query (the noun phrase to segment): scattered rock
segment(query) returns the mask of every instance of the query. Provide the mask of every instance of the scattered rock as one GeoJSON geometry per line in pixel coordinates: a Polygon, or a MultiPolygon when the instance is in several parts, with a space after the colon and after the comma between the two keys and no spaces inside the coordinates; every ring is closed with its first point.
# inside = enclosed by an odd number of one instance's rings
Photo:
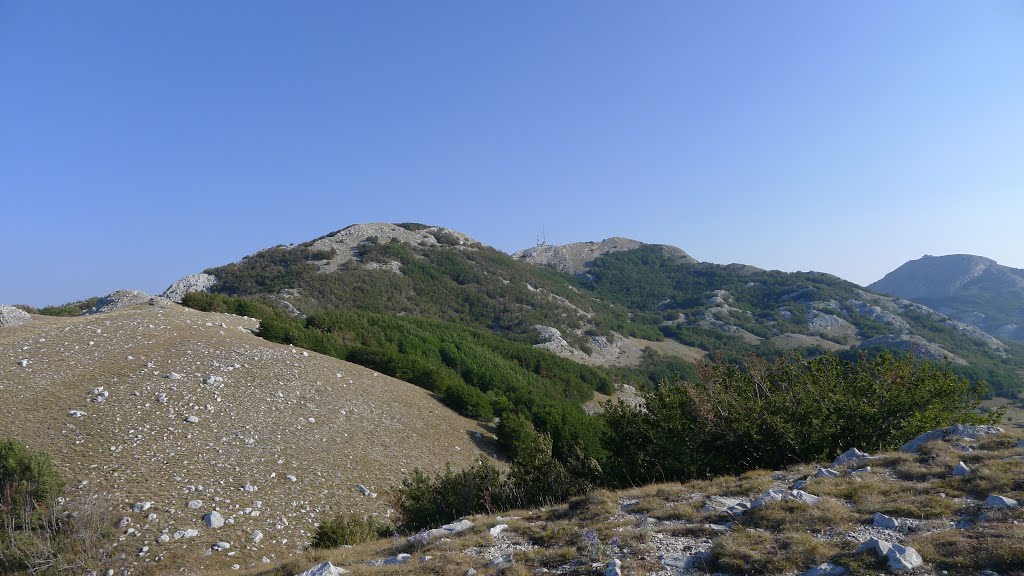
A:
{"type": "Polygon", "coordinates": [[[179,374],[174,372],[170,372],[166,377],[167,379],[174,380],[179,380],[183,377],[179,374]]]}
{"type": "Polygon", "coordinates": [[[499,524],[489,529],[489,532],[492,537],[496,537],[509,526],[506,524],[499,524]]]}
{"type": "Polygon", "coordinates": [[[193,415],[189,415],[189,416],[185,418],[185,422],[194,424],[199,422],[199,418],[197,416],[193,415]]]}
{"type": "Polygon", "coordinates": [[[815,472],[812,476],[814,478],[836,478],[840,476],[839,472],[831,468],[824,468],[818,467],[815,472]]]}
{"type": "Polygon", "coordinates": [[[68,413],[69,416],[76,418],[81,418],[87,415],[87,413],[79,410],[70,410],[68,413]]]}
{"type": "Polygon", "coordinates": [[[146,511],[152,506],[153,502],[147,501],[138,502],[133,505],[133,511],[137,513],[146,511]]]}
{"type": "Polygon", "coordinates": [[[813,505],[819,502],[822,498],[798,489],[794,490],[780,489],[771,489],[757,499],[750,505],[750,509],[755,509],[772,502],[779,502],[785,500],[794,500],[813,505]]]}
{"type": "Polygon", "coordinates": [[[216,511],[212,511],[204,516],[203,519],[204,523],[210,528],[214,529],[219,528],[223,526],[225,522],[224,517],[220,513],[216,511]]]}
{"type": "Polygon", "coordinates": [[[162,544],[166,544],[170,541],[170,537],[169,535],[165,533],[166,534],[161,534],[157,539],[158,543],[162,544]]]}
{"type": "Polygon", "coordinates": [[[250,539],[255,543],[259,543],[263,538],[263,533],[258,529],[251,532],[250,539]]]}
{"type": "Polygon", "coordinates": [[[359,491],[363,496],[374,498],[377,498],[377,494],[371,491],[366,487],[361,484],[357,486],[359,491]]]}
{"type": "Polygon", "coordinates": [[[606,576],[622,576],[621,567],[622,562],[618,559],[613,559],[607,563],[606,568],[604,574],[606,576]]]}
{"type": "Polygon", "coordinates": [[[383,561],[383,565],[392,565],[403,564],[407,562],[412,559],[411,555],[406,553],[402,553],[397,555],[389,557],[383,561]]]}
{"type": "Polygon", "coordinates": [[[215,551],[221,551],[229,549],[232,545],[230,543],[221,541],[213,545],[212,548],[215,551]]]}
{"type": "Polygon", "coordinates": [[[197,500],[190,500],[187,504],[188,508],[193,509],[198,509],[202,507],[203,505],[203,501],[201,500],[195,499],[197,500]]]}
{"type": "Polygon", "coordinates": [[[926,432],[900,447],[900,451],[914,453],[925,443],[936,440],[955,438],[962,438],[975,439],[984,436],[1001,433],[1005,430],[996,426],[982,425],[978,426],[958,424],[951,426],[926,432]]]}
{"type": "Polygon", "coordinates": [[[422,531],[408,538],[408,542],[414,545],[423,545],[432,540],[439,537],[444,537],[463,532],[475,526],[471,521],[463,519],[457,522],[445,525],[440,528],[422,531]]]}

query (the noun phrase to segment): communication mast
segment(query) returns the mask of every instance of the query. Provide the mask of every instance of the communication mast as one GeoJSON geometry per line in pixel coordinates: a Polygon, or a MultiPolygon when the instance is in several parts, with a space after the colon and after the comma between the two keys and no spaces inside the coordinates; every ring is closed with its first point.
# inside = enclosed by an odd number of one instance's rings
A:
{"type": "Polygon", "coordinates": [[[542,233],[537,236],[536,246],[538,247],[547,246],[546,237],[546,232],[544,227],[542,225],[542,233]]]}

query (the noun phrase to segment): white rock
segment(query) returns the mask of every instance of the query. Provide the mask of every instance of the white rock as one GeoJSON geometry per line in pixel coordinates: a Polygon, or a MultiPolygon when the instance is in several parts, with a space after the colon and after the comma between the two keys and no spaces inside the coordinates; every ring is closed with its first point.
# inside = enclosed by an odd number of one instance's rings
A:
{"type": "Polygon", "coordinates": [[[820,465],[812,476],[814,478],[836,478],[840,476],[839,472],[833,469],[829,468],[821,468],[820,465]]]}
{"type": "Polygon", "coordinates": [[[297,576],[339,576],[348,573],[348,571],[332,565],[331,562],[327,561],[306,571],[296,575],[297,576]]]}
{"type": "Polygon", "coordinates": [[[259,543],[263,538],[263,533],[259,530],[255,530],[251,533],[250,538],[253,542],[254,543],[259,543]]]}
{"type": "Polygon", "coordinates": [[[871,457],[870,455],[855,448],[851,448],[836,458],[831,466],[835,467],[843,465],[858,463],[871,457]]]}
{"type": "Polygon", "coordinates": [[[297,481],[297,477],[289,474],[289,475],[286,476],[287,480],[291,482],[295,482],[297,481]]]}
{"type": "Polygon", "coordinates": [[[185,422],[190,423],[197,423],[199,422],[199,418],[197,416],[193,415],[189,415],[189,416],[185,418],[185,422]]]}
{"type": "Polygon", "coordinates": [[[137,512],[142,512],[148,510],[152,506],[153,502],[147,501],[138,502],[133,505],[133,511],[139,513],[137,512]]]}
{"type": "Polygon", "coordinates": [[[607,563],[606,568],[604,572],[605,576],[621,576],[621,561],[618,559],[613,559],[607,563]]]}
{"type": "Polygon", "coordinates": [[[213,550],[217,551],[221,551],[229,549],[231,547],[230,543],[221,541],[222,542],[218,542],[212,546],[213,550]]]}
{"type": "Polygon", "coordinates": [[[987,508],[1017,508],[1021,506],[1017,500],[1007,497],[995,495],[990,495],[984,502],[983,506],[987,508]]]}
{"type": "Polygon", "coordinates": [[[904,452],[915,452],[924,444],[931,441],[958,437],[963,438],[976,439],[983,436],[1002,433],[1003,429],[996,426],[977,426],[958,424],[956,425],[947,427],[926,432],[900,447],[900,450],[904,452]]]}
{"type": "Polygon", "coordinates": [[[22,310],[13,306],[5,305],[0,305],[0,327],[16,326],[27,323],[32,321],[31,316],[22,310]]]}
{"type": "Polygon", "coordinates": [[[71,410],[68,412],[69,416],[76,418],[81,418],[87,415],[87,413],[79,410],[71,410]]]}
{"type": "Polygon", "coordinates": [[[25,366],[26,368],[29,363],[29,361],[26,357],[26,359],[21,359],[18,363],[19,366],[24,368],[25,366]]]}
{"type": "Polygon", "coordinates": [[[509,526],[506,524],[499,524],[489,529],[489,532],[492,537],[496,537],[509,526]]]}
{"type": "Polygon", "coordinates": [[[169,542],[171,537],[167,534],[162,534],[157,538],[157,542],[161,544],[165,544],[169,542]]]}
{"type": "Polygon", "coordinates": [[[413,557],[406,553],[402,553],[388,558],[383,561],[383,565],[392,565],[403,564],[407,562],[413,557]]]}
{"type": "Polygon", "coordinates": [[[880,557],[887,559],[889,569],[893,571],[897,571],[914,568],[923,565],[923,560],[920,555],[915,549],[898,544],[895,544],[880,540],[876,538],[871,538],[857,549],[858,553],[869,551],[873,552],[880,557]]]}
{"type": "Polygon", "coordinates": [[[803,576],[841,576],[847,574],[849,571],[845,567],[827,562],[809,569],[800,575],[803,576]]]}
{"type": "Polygon", "coordinates": [[[966,475],[972,472],[970,468],[968,467],[961,461],[950,473],[953,476],[961,476],[966,475]]]}
{"type": "Polygon", "coordinates": [[[181,375],[174,372],[170,372],[166,377],[171,380],[179,380],[183,377],[181,375]]]}
{"type": "Polygon", "coordinates": [[[204,501],[196,499],[198,500],[190,500],[187,504],[188,508],[193,509],[198,509],[202,507],[203,506],[203,502],[204,501]]]}
{"type": "Polygon", "coordinates": [[[214,528],[214,529],[222,527],[224,524],[224,517],[220,513],[216,511],[212,511],[204,516],[203,519],[204,523],[210,528],[214,528]]]}
{"type": "Polygon", "coordinates": [[[873,526],[894,530],[898,530],[900,526],[900,522],[895,518],[876,512],[873,517],[873,526]]]}

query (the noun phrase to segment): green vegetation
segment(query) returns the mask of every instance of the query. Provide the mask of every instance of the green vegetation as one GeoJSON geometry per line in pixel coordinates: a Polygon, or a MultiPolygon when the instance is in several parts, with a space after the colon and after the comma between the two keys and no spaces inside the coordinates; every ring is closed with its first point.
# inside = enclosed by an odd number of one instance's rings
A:
{"type": "Polygon", "coordinates": [[[826,461],[852,445],[873,451],[897,446],[925,431],[960,422],[997,422],[1000,414],[980,415],[975,412],[985,389],[939,366],[883,354],[853,363],[828,355],[804,362],[750,358],[745,366],[710,362],[701,368],[701,382],[664,385],[644,395],[647,404],[643,410],[620,403],[608,405],[604,416],[609,434],[604,446],[612,453],[605,471],[611,481],[622,484],[687,479],[759,468],[775,469],[796,462],[826,461]]]}
{"type": "Polygon", "coordinates": [[[86,299],[57,306],[47,306],[40,308],[24,305],[18,305],[17,307],[29,313],[34,314],[63,317],[78,316],[95,307],[100,300],[99,296],[86,299]]]}
{"type": "Polygon", "coordinates": [[[332,518],[319,524],[310,545],[315,548],[333,548],[345,545],[355,545],[378,539],[391,534],[393,529],[390,525],[371,516],[363,517],[347,514],[338,514],[332,518]]]}
{"type": "Polygon", "coordinates": [[[49,456],[29,448],[14,439],[0,439],[0,525],[4,529],[0,536],[0,572],[45,571],[58,572],[96,563],[105,557],[103,547],[112,536],[113,520],[108,510],[92,501],[75,502],[79,505],[72,509],[59,499],[63,493],[64,482],[49,456]]]}

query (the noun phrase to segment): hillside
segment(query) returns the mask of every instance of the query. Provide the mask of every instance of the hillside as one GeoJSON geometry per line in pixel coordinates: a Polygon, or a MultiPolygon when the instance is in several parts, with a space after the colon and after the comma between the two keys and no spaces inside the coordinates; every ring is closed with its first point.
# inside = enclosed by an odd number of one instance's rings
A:
{"type": "Polygon", "coordinates": [[[927,256],[907,262],[870,286],[871,290],[908,299],[934,309],[957,320],[977,327],[1002,339],[1024,342],[1024,270],[1003,266],[990,259],[971,255],[959,254],[943,256],[927,256]]]}
{"type": "Polygon", "coordinates": [[[304,559],[253,573],[268,576],[289,576],[326,561],[357,575],[581,574],[688,576],[711,574],[793,575],[898,574],[960,576],[1024,574],[1024,518],[1019,503],[1024,501],[1024,443],[1021,429],[955,427],[924,436],[925,441],[907,445],[899,451],[849,456],[845,461],[810,463],[775,471],[761,470],[693,482],[656,484],[617,492],[599,490],[561,505],[468,517],[456,525],[459,531],[441,536],[379,540],[355,546],[310,552],[304,559]]]}
{"type": "Polygon", "coordinates": [[[333,510],[383,515],[388,507],[384,499],[361,495],[359,484],[382,493],[415,467],[432,470],[470,465],[481,455],[487,433],[473,421],[456,415],[420,388],[337,359],[269,342],[252,334],[257,321],[235,315],[198,312],[157,298],[138,305],[124,299],[109,312],[66,318],[33,315],[21,325],[0,327],[0,397],[8,414],[0,420],[0,437],[11,437],[52,455],[69,484],[68,496],[76,507],[110,509],[117,537],[110,565],[131,568],[134,573],[158,573],[185,567],[190,574],[238,565],[247,569],[294,554],[305,546],[316,522],[333,510]],[[204,526],[204,515],[215,510],[222,514],[226,525],[217,529],[204,526]],[[217,542],[229,542],[231,549],[206,556],[217,542]]]}
{"type": "Polygon", "coordinates": [[[1022,385],[1018,371],[1024,369],[1024,346],[1004,343],[975,327],[906,299],[883,296],[831,275],[811,272],[785,273],[739,264],[722,265],[699,262],[678,248],[619,238],[557,246],[538,246],[509,256],[450,229],[419,224],[357,224],[302,244],[271,248],[178,282],[164,294],[178,298],[190,287],[223,295],[267,297],[292,314],[305,315],[337,309],[423,318],[488,330],[515,341],[536,345],[578,362],[598,366],[643,366],[650,342],[671,339],[688,348],[660,347],[672,354],[692,358],[695,350],[718,353],[735,360],[751,353],[769,357],[790,352],[808,357],[831,351],[855,356],[861,350],[900,350],[928,360],[952,362],[963,375],[988,381],[998,393],[1011,395],[1022,385]]]}
{"type": "MultiPolygon", "coordinates": [[[[748,353],[770,356],[790,350],[807,355],[829,352],[854,353],[859,350],[892,349],[907,351],[927,360],[951,361],[963,375],[987,380],[1005,394],[1020,387],[1017,371],[1024,366],[1024,347],[999,341],[983,331],[909,300],[879,295],[835,276],[812,272],[787,273],[734,264],[726,265],[699,263],[677,257],[660,246],[644,245],[632,249],[606,252],[595,257],[587,267],[583,287],[598,298],[629,309],[633,323],[657,328],[667,337],[692,346],[738,358],[748,353]]],[[[532,254],[520,253],[523,259],[534,261],[532,254]]]]}

